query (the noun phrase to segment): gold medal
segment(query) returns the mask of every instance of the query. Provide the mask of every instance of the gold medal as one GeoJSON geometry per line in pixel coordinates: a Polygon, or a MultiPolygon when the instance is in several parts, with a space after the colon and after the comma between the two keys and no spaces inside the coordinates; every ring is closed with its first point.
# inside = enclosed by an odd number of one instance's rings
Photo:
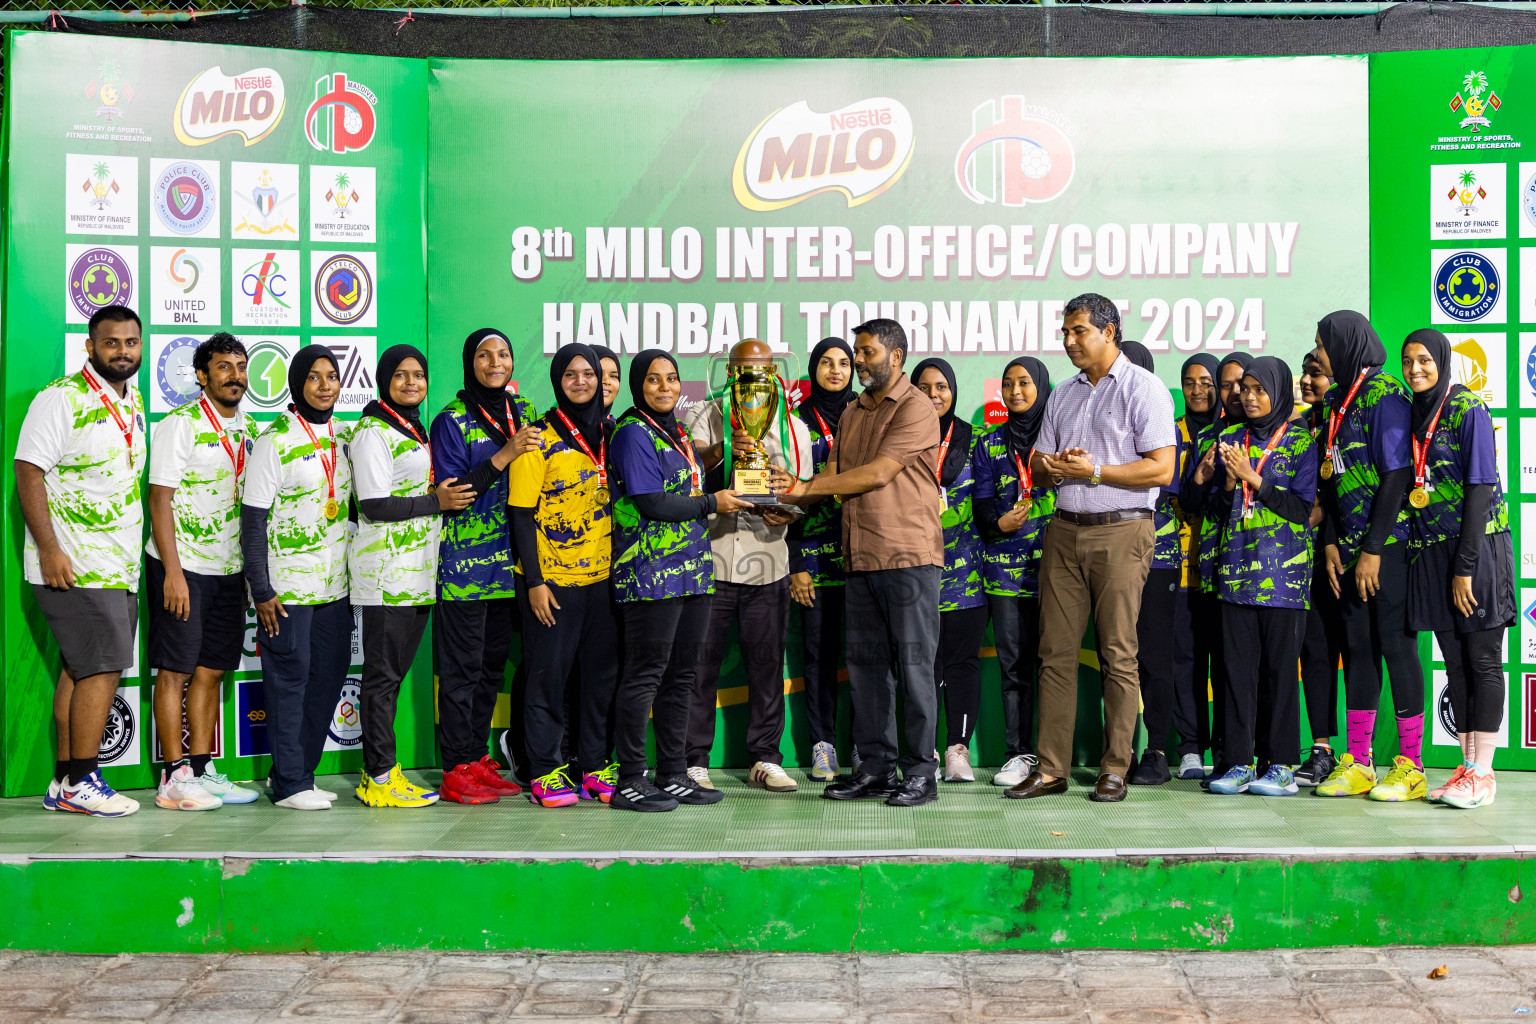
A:
{"type": "Polygon", "coordinates": [[[605,505],[609,503],[610,499],[610,493],[608,487],[604,486],[600,486],[595,489],[594,494],[596,501],[600,504],[605,505]]]}
{"type": "Polygon", "coordinates": [[[432,494],[436,492],[437,486],[434,480],[433,482],[429,482],[427,489],[427,493],[432,494]]]}
{"type": "Polygon", "coordinates": [[[698,486],[694,486],[691,491],[691,496],[701,496],[705,493],[698,486]]]}
{"type": "Polygon", "coordinates": [[[324,513],[328,521],[334,521],[337,517],[339,513],[339,507],[338,502],[334,499],[328,499],[324,508],[324,513]]]}
{"type": "Polygon", "coordinates": [[[1014,508],[1018,510],[1022,510],[1027,513],[1032,509],[1033,499],[1031,495],[1023,494],[1015,504],[1014,508]]]}
{"type": "Polygon", "coordinates": [[[1334,474],[1334,465],[1332,457],[1323,459],[1319,469],[1319,474],[1322,479],[1330,479],[1334,474]]]}
{"type": "Polygon", "coordinates": [[[1414,508],[1421,509],[1426,507],[1429,502],[1429,495],[1427,490],[1421,486],[1416,486],[1409,492],[1409,502],[1414,508]]]}

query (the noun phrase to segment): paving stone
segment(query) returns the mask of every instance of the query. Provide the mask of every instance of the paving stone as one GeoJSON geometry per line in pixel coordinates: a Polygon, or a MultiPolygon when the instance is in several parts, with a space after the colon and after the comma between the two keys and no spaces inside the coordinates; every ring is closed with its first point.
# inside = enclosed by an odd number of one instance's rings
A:
{"type": "Polygon", "coordinates": [[[654,1008],[633,1011],[625,1018],[626,1024],[730,1024],[737,1019],[734,1011],[722,1011],[698,1008],[654,1008]]]}
{"type": "Polygon", "coordinates": [[[1057,1019],[1076,1015],[1083,1009],[1080,1003],[1069,1000],[1005,1000],[975,1000],[973,1013],[979,1018],[990,1020],[999,1018],[1007,1020],[1057,1019]]]}
{"type": "Polygon", "coordinates": [[[565,981],[580,981],[625,980],[628,975],[625,963],[610,961],[548,960],[539,964],[535,972],[535,977],[540,980],[565,981]]]}
{"type": "Polygon", "coordinates": [[[1072,983],[1064,979],[1027,980],[1019,981],[1002,981],[972,977],[968,986],[973,996],[980,998],[996,998],[1026,1001],[1041,999],[1063,998],[1069,996],[1074,990],[1072,983]]]}
{"type": "Polygon", "coordinates": [[[590,1017],[617,1014],[623,1009],[621,1001],[596,999],[578,1000],[534,1000],[526,999],[513,1009],[513,1016],[590,1017]]]}
{"type": "Polygon", "coordinates": [[[1392,984],[1400,980],[1398,975],[1393,971],[1380,968],[1362,967],[1364,968],[1346,968],[1312,969],[1298,972],[1297,979],[1308,984],[1331,985],[1392,984]]]}
{"type": "Polygon", "coordinates": [[[192,987],[188,981],[177,979],[155,980],[141,979],[114,981],[110,973],[93,980],[86,988],[92,998],[135,999],[168,999],[192,987]]]}
{"type": "Polygon", "coordinates": [[[623,978],[615,980],[538,981],[529,988],[528,998],[543,1000],[606,999],[621,995],[629,985],[623,978]]]}
{"type": "Polygon", "coordinates": [[[1109,988],[1085,989],[1081,991],[1081,999],[1089,1010],[1108,1009],[1127,1007],[1172,1008],[1192,1005],[1193,997],[1186,989],[1169,987],[1149,988],[1126,987],[1122,988],[1109,988]]]}
{"type": "Polygon", "coordinates": [[[98,972],[92,970],[69,968],[54,969],[32,966],[38,964],[38,957],[19,961],[16,965],[0,973],[0,992],[12,988],[40,988],[73,989],[82,985],[98,972]]]}
{"type": "Polygon", "coordinates": [[[956,1010],[965,1008],[966,999],[963,992],[950,989],[926,989],[862,989],[860,995],[861,1010],[879,1007],[899,1009],[909,1009],[956,1010]]]}
{"type": "Polygon", "coordinates": [[[222,958],[218,966],[220,970],[271,971],[292,971],[305,972],[330,964],[329,958],[313,954],[294,953],[296,954],[244,954],[222,958]]]}
{"type": "Polygon", "coordinates": [[[1300,1017],[1315,1019],[1315,1014],[1308,1003],[1300,999],[1255,999],[1226,998],[1202,1000],[1201,1005],[1211,1016],[1238,1019],[1300,1017]]]}
{"type": "Polygon", "coordinates": [[[247,970],[233,969],[222,966],[218,970],[209,974],[198,983],[198,991],[215,990],[242,990],[284,992],[290,991],[305,981],[308,976],[302,971],[247,970]]]}
{"type": "Polygon", "coordinates": [[[1287,975],[1250,978],[1200,976],[1188,978],[1189,989],[1201,998],[1244,997],[1270,998],[1299,996],[1301,991],[1295,982],[1287,975]]]}
{"type": "Polygon", "coordinates": [[[854,964],[838,959],[817,959],[802,957],[775,957],[762,960],[753,965],[752,975],[759,978],[795,981],[808,981],[817,980],[836,981],[854,977],[854,964]]]}
{"type": "Polygon", "coordinates": [[[1307,965],[1357,965],[1379,963],[1382,959],[1381,953],[1373,949],[1357,947],[1335,947],[1325,950],[1282,951],[1282,955],[1293,963],[1307,965]]]}
{"type": "Polygon", "coordinates": [[[1072,971],[1071,975],[1080,986],[1091,988],[1126,987],[1180,987],[1186,982],[1182,972],[1171,966],[1148,966],[1115,969],[1106,967],[1080,968],[1072,971]]]}
{"type": "Polygon", "coordinates": [[[735,1008],[741,997],[739,991],[732,989],[703,990],[699,989],[642,989],[631,1003],[632,1009],[651,1007],[670,1007],[735,1008]]]}
{"type": "Polygon", "coordinates": [[[438,969],[422,980],[421,984],[426,987],[441,988],[464,988],[497,989],[520,988],[527,981],[527,974],[510,970],[505,971],[481,969],[464,969],[444,970],[438,969]]]}
{"type": "Polygon", "coordinates": [[[257,1024],[263,1016],[263,1010],[222,1009],[212,1010],[201,1009],[193,1010],[181,1009],[173,1012],[156,1020],[156,1024],[257,1024]]]}
{"type": "Polygon", "coordinates": [[[1423,1004],[1419,994],[1407,986],[1368,985],[1359,987],[1344,986],[1314,995],[1314,1002],[1321,1007],[1333,1009],[1415,1007],[1423,1004]]]}
{"type": "Polygon", "coordinates": [[[407,1004],[410,1009],[425,1009],[429,1008],[485,1011],[509,1008],[513,1000],[510,993],[492,990],[467,988],[463,989],[418,989],[410,994],[407,1004]]]}
{"type": "Polygon", "coordinates": [[[857,1010],[851,1001],[823,1000],[787,1000],[771,1003],[760,1003],[748,1005],[745,1010],[745,1020],[752,1021],[820,1021],[845,1018],[853,1015],[857,1010]]]}
{"type": "Polygon", "coordinates": [[[222,1008],[255,1010],[283,1006],[294,998],[293,993],[287,990],[219,989],[204,989],[181,996],[177,1001],[179,1007],[191,1007],[207,1010],[222,1008]]]}
{"type": "Polygon", "coordinates": [[[480,1011],[470,1010],[457,1010],[437,1008],[407,1008],[394,1019],[401,1024],[490,1024],[501,1021],[503,1017],[501,1011],[495,1010],[480,1011]]]}
{"type": "Polygon", "coordinates": [[[350,980],[343,981],[331,980],[336,976],[332,974],[304,989],[303,995],[308,997],[332,999],[393,997],[400,994],[406,987],[397,981],[388,981],[380,980],[365,982],[350,980]]]}
{"type": "Polygon", "coordinates": [[[1071,952],[1072,963],[1081,968],[1139,968],[1170,963],[1173,955],[1167,952],[1145,951],[1087,950],[1071,952]]]}
{"type": "Polygon", "coordinates": [[[65,998],[65,991],[58,989],[32,989],[0,987],[0,1006],[16,1009],[46,1009],[65,998]]]}
{"type": "Polygon", "coordinates": [[[111,1000],[77,999],[69,1002],[61,1019],[113,1019],[146,1020],[159,1012],[164,1004],[156,1000],[111,1000]]]}
{"type": "Polygon", "coordinates": [[[839,1000],[845,998],[852,998],[853,992],[852,986],[843,982],[755,981],[748,984],[743,991],[743,1003],[761,1003],[839,1000]]]}
{"type": "Polygon", "coordinates": [[[1205,1024],[1205,1017],[1197,1012],[1184,1012],[1173,1010],[1154,1010],[1128,1008],[1107,1011],[1091,1010],[1088,1017],[1093,1024],[1205,1024]]]}
{"type": "Polygon", "coordinates": [[[859,976],[860,986],[867,987],[912,989],[958,987],[963,985],[963,973],[957,970],[916,970],[909,972],[879,971],[872,972],[861,964],[859,976]]]}
{"type": "Polygon", "coordinates": [[[745,975],[739,973],[724,971],[673,971],[647,973],[640,979],[639,986],[642,990],[707,989],[721,989],[741,986],[745,981],[745,975]]]}
{"type": "Polygon", "coordinates": [[[211,969],[216,969],[223,957],[200,956],[141,955],[133,957],[126,962],[115,964],[104,971],[99,980],[103,982],[120,982],[135,979],[162,980],[173,979],[189,980],[200,977],[211,969]]]}
{"type": "Polygon", "coordinates": [[[45,1010],[37,1008],[26,1009],[22,1008],[11,1009],[0,1005],[0,1024],[33,1024],[44,1019],[45,1010]]]}
{"type": "Polygon", "coordinates": [[[382,1015],[389,1004],[388,999],[310,999],[306,998],[294,1003],[283,1010],[281,1016],[286,1017],[311,1018],[316,1017],[357,1018],[363,1017],[376,1018],[382,1015]]]}
{"type": "Polygon", "coordinates": [[[1351,1008],[1349,1009],[1323,1009],[1323,1020],[1328,1024],[1437,1024],[1438,1018],[1419,1010],[1409,1009],[1399,1009],[1387,1010],[1364,1008],[1351,1008]]]}

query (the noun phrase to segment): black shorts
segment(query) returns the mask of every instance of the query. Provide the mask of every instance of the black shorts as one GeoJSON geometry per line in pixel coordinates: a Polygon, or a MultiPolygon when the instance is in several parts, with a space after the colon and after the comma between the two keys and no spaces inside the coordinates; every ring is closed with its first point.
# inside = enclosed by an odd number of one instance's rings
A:
{"type": "Polygon", "coordinates": [[[150,668],[190,674],[199,666],[218,671],[232,671],[238,668],[245,628],[246,591],[243,573],[221,576],[184,572],[189,594],[189,615],[183,621],[165,609],[165,569],[163,563],[154,557],[146,557],[148,586],[149,629],[148,664],[150,668]]]}
{"type": "Polygon", "coordinates": [[[125,671],[134,664],[137,639],[138,594],[123,589],[94,589],[75,586],[64,591],[34,583],[34,595],[58,645],[64,665],[75,679],[125,671]]]}

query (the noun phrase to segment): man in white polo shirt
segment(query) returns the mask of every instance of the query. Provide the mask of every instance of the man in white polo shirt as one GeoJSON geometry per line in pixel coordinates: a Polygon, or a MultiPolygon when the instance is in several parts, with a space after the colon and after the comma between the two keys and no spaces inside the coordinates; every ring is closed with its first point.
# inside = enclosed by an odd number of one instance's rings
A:
{"type": "Polygon", "coordinates": [[[33,399],[20,430],[14,464],[25,527],[24,573],[61,653],[63,665],[53,701],[58,747],[55,775],[44,798],[45,809],[119,818],[136,812],[139,803],[112,790],[100,776],[96,759],[121,673],[132,665],[137,634],[137,597],[143,529],[140,477],[145,461],[143,401],[134,383],[142,357],[141,323],[135,313],[122,305],[98,309],[88,324],[87,361],[77,372],[49,383],[33,399]]]}

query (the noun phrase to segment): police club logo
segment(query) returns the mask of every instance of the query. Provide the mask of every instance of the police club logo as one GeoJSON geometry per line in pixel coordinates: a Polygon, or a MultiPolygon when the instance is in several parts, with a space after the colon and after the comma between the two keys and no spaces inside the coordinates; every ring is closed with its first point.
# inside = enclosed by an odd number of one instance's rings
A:
{"type": "Polygon", "coordinates": [[[314,149],[335,154],[361,151],[368,147],[375,135],[377,98],[366,86],[348,79],[345,73],[338,72],[320,77],[315,84],[315,97],[305,114],[305,132],[307,140],[314,149]]]}
{"type": "Polygon", "coordinates": [[[957,184],[965,197],[978,204],[1000,202],[1003,206],[1016,207],[1049,201],[1061,195],[1072,182],[1076,157],[1069,137],[1076,132],[1071,123],[1052,110],[1027,104],[1021,95],[1005,95],[997,102],[988,100],[972,110],[972,134],[963,142],[956,156],[954,172],[957,184]]]}
{"type": "Polygon", "coordinates": [[[213,177],[199,164],[189,161],[170,162],[156,177],[151,200],[159,223],[166,231],[155,231],[154,234],[197,235],[214,223],[216,186],[213,177]]]}
{"type": "Polygon", "coordinates": [[[98,753],[98,762],[110,764],[124,761],[132,751],[137,735],[136,717],[133,709],[120,691],[114,694],[98,753]]]}
{"type": "Polygon", "coordinates": [[[159,396],[169,409],[177,408],[197,396],[200,390],[193,364],[193,356],[199,343],[197,338],[186,336],[174,336],[166,342],[157,359],[155,377],[159,396]]]}
{"type": "Polygon", "coordinates": [[[1440,313],[1456,322],[1470,322],[1484,319],[1494,310],[1501,296],[1502,282],[1500,272],[1491,259],[1482,253],[1465,251],[1454,253],[1441,261],[1434,273],[1434,300],[1440,313]]]}
{"type": "Polygon", "coordinates": [[[136,248],[67,246],[69,319],[73,322],[86,322],[97,310],[110,305],[132,305],[134,296],[134,271],[132,265],[137,252],[136,248]]]}
{"type": "Polygon", "coordinates": [[[372,254],[315,254],[312,258],[319,262],[314,277],[314,300],[316,310],[332,323],[341,326],[360,326],[371,324],[374,318],[370,315],[374,292],[373,274],[369,265],[372,261],[372,254]]]}

